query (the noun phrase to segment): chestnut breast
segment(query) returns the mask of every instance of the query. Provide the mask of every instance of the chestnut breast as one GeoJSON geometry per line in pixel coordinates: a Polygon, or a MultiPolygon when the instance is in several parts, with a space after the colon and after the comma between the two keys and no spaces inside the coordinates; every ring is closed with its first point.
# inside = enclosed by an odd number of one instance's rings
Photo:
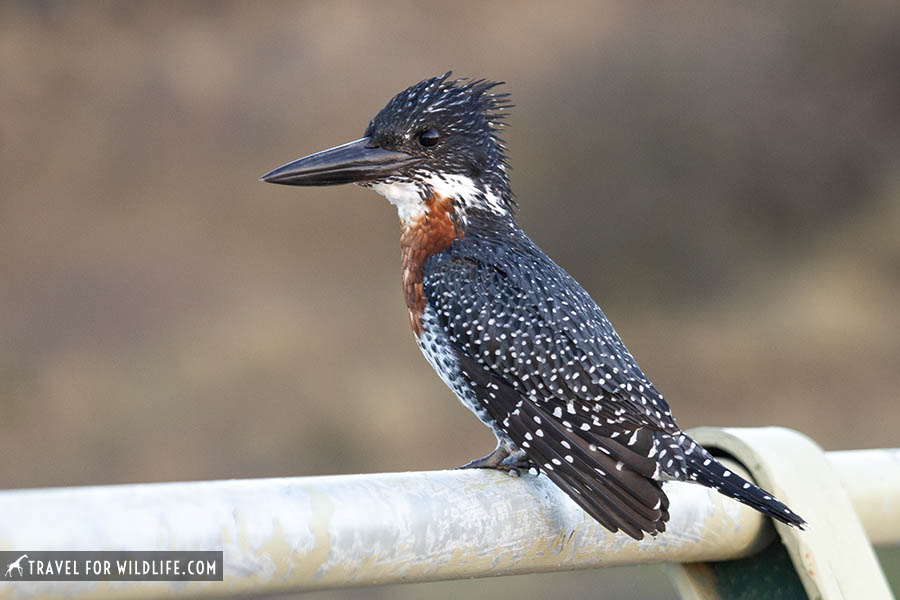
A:
{"type": "Polygon", "coordinates": [[[412,328],[417,338],[422,336],[422,316],[425,310],[424,279],[424,265],[429,256],[446,250],[454,240],[463,237],[464,230],[451,200],[434,193],[426,202],[426,210],[424,215],[405,226],[401,238],[402,274],[402,286],[412,328]]]}

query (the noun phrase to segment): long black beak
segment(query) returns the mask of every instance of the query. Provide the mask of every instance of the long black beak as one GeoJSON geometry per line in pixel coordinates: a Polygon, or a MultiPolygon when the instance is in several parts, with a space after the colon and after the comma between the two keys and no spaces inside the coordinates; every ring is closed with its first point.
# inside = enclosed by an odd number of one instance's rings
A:
{"type": "Polygon", "coordinates": [[[389,176],[398,170],[421,159],[406,153],[388,150],[372,145],[370,138],[363,138],[358,140],[301,158],[275,169],[261,177],[261,181],[278,184],[302,186],[322,186],[369,181],[389,176]]]}

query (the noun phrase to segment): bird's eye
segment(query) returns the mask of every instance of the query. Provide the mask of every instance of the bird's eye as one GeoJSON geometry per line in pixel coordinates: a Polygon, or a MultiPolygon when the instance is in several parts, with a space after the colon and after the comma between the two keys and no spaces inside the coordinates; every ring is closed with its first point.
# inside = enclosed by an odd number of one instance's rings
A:
{"type": "Polygon", "coordinates": [[[421,131],[418,136],[418,140],[419,144],[425,147],[433,147],[438,143],[440,136],[439,132],[435,128],[431,128],[421,131]]]}

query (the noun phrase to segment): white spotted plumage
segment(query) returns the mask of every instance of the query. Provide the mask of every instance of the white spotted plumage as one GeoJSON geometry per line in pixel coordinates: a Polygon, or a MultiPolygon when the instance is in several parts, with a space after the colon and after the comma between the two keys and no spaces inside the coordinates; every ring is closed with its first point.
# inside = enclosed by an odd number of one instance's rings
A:
{"type": "Polygon", "coordinates": [[[432,307],[427,306],[421,319],[423,328],[422,334],[416,337],[417,344],[427,361],[436,372],[444,383],[452,390],[464,406],[471,410],[480,421],[489,427],[497,438],[499,443],[510,440],[499,423],[491,418],[486,407],[469,384],[463,372],[460,367],[458,358],[447,338],[445,331],[440,325],[432,307]]]}

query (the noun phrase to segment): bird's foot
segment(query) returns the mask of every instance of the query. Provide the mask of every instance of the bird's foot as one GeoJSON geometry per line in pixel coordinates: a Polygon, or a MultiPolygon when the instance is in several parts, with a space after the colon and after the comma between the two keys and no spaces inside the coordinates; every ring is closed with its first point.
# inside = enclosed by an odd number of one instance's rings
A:
{"type": "Polygon", "coordinates": [[[497,468],[506,471],[512,476],[518,477],[520,474],[529,472],[532,468],[536,468],[535,463],[529,459],[524,451],[518,450],[503,460],[497,468]]]}
{"type": "Polygon", "coordinates": [[[479,468],[488,469],[498,469],[503,461],[513,453],[503,444],[499,444],[490,454],[470,462],[456,468],[461,469],[474,469],[479,468]]]}
{"type": "Polygon", "coordinates": [[[482,458],[470,462],[457,468],[460,469],[470,469],[479,468],[492,469],[504,471],[513,476],[517,476],[522,472],[527,472],[535,464],[529,459],[524,451],[509,448],[500,443],[493,452],[482,458]]]}
{"type": "Polygon", "coordinates": [[[500,463],[499,468],[508,472],[512,475],[517,475],[522,472],[526,472],[536,466],[528,457],[526,453],[522,450],[518,450],[511,454],[500,463]]]}

